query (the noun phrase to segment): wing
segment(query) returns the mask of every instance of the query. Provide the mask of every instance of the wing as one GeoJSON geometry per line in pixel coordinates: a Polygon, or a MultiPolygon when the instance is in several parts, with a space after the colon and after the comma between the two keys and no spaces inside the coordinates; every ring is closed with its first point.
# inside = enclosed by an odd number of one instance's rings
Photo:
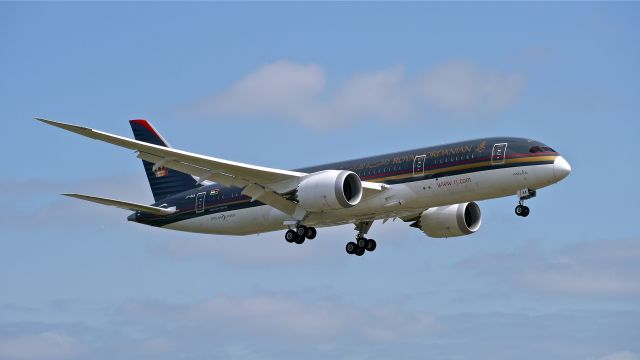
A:
{"type": "MultiPolygon", "coordinates": [[[[198,178],[199,183],[206,181],[214,181],[224,186],[235,186],[243,188],[243,194],[260,201],[296,218],[301,218],[303,210],[298,207],[297,203],[287,199],[283,195],[296,189],[302,177],[309,174],[298,172],[264,167],[221,159],[143,142],[81,126],[63,123],[37,117],[36,120],[94,139],[104,141],[122,147],[137,151],[139,158],[154,163],[154,168],[165,167],[193,175],[198,178]]],[[[366,182],[362,181],[364,196],[370,196],[386,188],[385,184],[366,182]]]]}
{"type": "Polygon", "coordinates": [[[61,194],[63,195],[96,203],[105,205],[114,206],[119,208],[126,209],[134,211],[140,211],[156,215],[168,215],[173,213],[176,211],[175,207],[171,208],[165,208],[146,205],[135,203],[112,199],[93,196],[78,194],[61,194]]]}

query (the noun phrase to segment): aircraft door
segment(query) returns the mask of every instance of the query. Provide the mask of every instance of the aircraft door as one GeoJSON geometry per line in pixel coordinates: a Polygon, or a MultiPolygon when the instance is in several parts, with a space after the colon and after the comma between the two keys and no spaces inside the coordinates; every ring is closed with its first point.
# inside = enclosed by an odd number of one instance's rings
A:
{"type": "Polygon", "coordinates": [[[491,161],[492,165],[501,164],[505,162],[506,151],[507,147],[507,143],[498,143],[493,146],[491,161]]]}
{"type": "Polygon", "coordinates": [[[195,210],[196,208],[196,213],[200,213],[204,211],[204,207],[205,201],[206,192],[200,192],[202,193],[198,193],[196,197],[196,203],[195,210]]]}
{"type": "Polygon", "coordinates": [[[424,171],[426,155],[420,155],[415,157],[413,167],[413,175],[416,176],[420,175],[424,175],[424,171]]]}

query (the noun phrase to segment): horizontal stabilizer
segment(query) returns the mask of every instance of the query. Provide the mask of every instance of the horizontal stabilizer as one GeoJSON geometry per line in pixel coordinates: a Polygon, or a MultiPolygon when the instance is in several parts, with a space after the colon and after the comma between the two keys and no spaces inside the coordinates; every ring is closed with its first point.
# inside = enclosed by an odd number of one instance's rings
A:
{"type": "Polygon", "coordinates": [[[61,194],[63,195],[88,201],[110,206],[114,206],[120,208],[135,211],[140,211],[151,214],[158,215],[168,215],[173,213],[176,211],[175,207],[171,208],[164,208],[117,200],[112,199],[93,196],[78,194],[61,194]]]}

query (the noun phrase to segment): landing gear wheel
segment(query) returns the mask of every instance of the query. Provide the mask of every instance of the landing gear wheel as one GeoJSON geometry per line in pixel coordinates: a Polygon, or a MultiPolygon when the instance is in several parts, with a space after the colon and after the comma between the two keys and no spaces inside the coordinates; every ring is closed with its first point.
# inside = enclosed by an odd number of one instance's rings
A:
{"type": "Polygon", "coordinates": [[[365,249],[370,252],[374,251],[375,250],[377,246],[376,241],[372,239],[368,239],[366,242],[366,246],[365,249]]]}
{"type": "Polygon", "coordinates": [[[350,252],[350,244],[354,248],[352,253],[358,256],[362,256],[367,250],[372,251],[376,246],[375,241],[367,239],[365,236],[372,225],[374,221],[362,221],[355,223],[355,229],[353,229],[357,231],[356,240],[355,242],[350,242],[347,246],[347,252],[350,252]]]}
{"type": "Polygon", "coordinates": [[[285,234],[285,240],[290,243],[294,242],[297,237],[297,236],[296,232],[292,230],[288,230],[285,234]]]}
{"type": "Polygon", "coordinates": [[[315,238],[317,234],[317,232],[315,228],[313,227],[307,227],[305,235],[306,238],[310,240],[315,238]]]}
{"type": "Polygon", "coordinates": [[[357,248],[357,244],[354,242],[348,242],[346,246],[346,252],[349,254],[353,254],[355,253],[357,248]]]}
{"type": "Polygon", "coordinates": [[[305,240],[305,237],[303,236],[297,236],[294,241],[297,244],[303,244],[305,240]]]}
{"type": "Polygon", "coordinates": [[[303,225],[299,225],[296,229],[296,232],[298,236],[303,237],[306,235],[307,231],[307,227],[303,225]]]}
{"type": "Polygon", "coordinates": [[[515,209],[516,215],[523,217],[527,217],[530,211],[528,207],[524,205],[524,201],[532,198],[536,197],[536,190],[530,189],[522,189],[518,190],[516,194],[519,200],[519,205],[515,209]]]}

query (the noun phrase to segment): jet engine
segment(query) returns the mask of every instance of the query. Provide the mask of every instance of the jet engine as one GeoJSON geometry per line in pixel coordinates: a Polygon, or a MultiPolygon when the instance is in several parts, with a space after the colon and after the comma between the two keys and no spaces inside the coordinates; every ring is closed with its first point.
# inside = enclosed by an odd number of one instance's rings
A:
{"type": "Polygon", "coordinates": [[[419,220],[410,226],[419,228],[427,235],[434,238],[453,237],[471,234],[477,231],[481,224],[481,214],[480,207],[474,202],[432,208],[428,209],[421,214],[419,220]]]}
{"type": "Polygon", "coordinates": [[[363,191],[361,181],[358,175],[353,172],[345,170],[327,170],[314,173],[309,175],[299,183],[296,193],[296,198],[301,207],[308,211],[314,212],[328,210],[334,210],[352,207],[358,204],[361,199],[363,191]]]}

